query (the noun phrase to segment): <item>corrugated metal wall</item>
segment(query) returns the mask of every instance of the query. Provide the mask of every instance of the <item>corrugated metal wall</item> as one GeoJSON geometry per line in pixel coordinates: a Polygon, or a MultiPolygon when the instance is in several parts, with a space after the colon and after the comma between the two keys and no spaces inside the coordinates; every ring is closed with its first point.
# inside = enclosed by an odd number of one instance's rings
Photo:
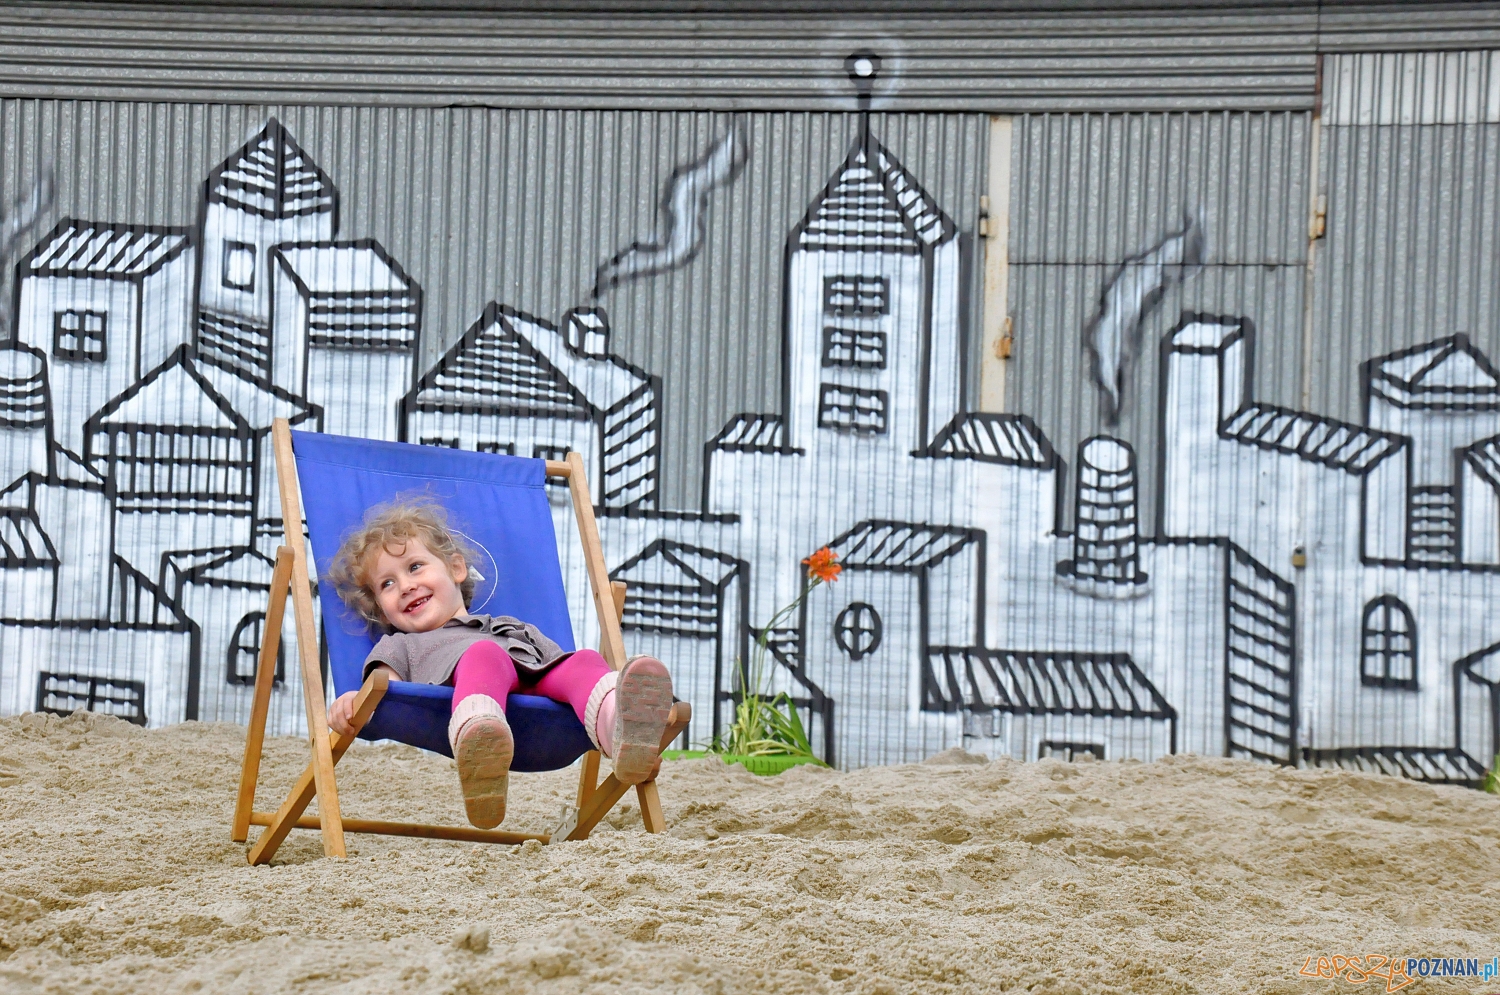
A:
{"type": "Polygon", "coordinates": [[[1183,229],[1188,217],[1199,216],[1207,239],[1203,270],[1169,291],[1140,324],[1137,361],[1128,373],[1120,426],[1111,433],[1132,442],[1140,462],[1144,523],[1156,522],[1159,343],[1183,310],[1253,317],[1261,331],[1256,386],[1261,398],[1293,405],[1300,389],[1303,284],[1307,245],[1304,212],[1308,201],[1309,113],[1222,113],[1205,114],[1025,115],[1014,119],[1010,307],[1016,337],[1006,407],[1033,415],[1071,464],[1078,442],[1106,428],[1084,344],[1085,329],[1123,263],[1183,229]]]}
{"type": "Polygon", "coordinates": [[[1500,71],[1492,51],[1348,56],[1328,60],[1321,182],[1327,195],[1328,234],[1318,262],[1317,326],[1313,342],[1313,401],[1319,410],[1353,421],[1363,418],[1357,371],[1364,359],[1461,331],[1491,357],[1500,353],[1500,71]]]}
{"type": "MultiPolygon", "coordinates": [[[[737,412],[774,410],[779,401],[782,256],[787,234],[848,152],[859,117],[840,113],[743,114],[750,155],[741,178],[709,203],[700,259],[682,269],[593,295],[595,267],[632,243],[656,238],[663,187],[674,169],[703,155],[736,120],[732,115],[652,112],[323,107],[32,100],[0,101],[0,149],[5,203],[20,197],[45,163],[55,163],[59,185],[53,217],[160,225],[195,225],[207,173],[274,116],[331,178],[340,196],[338,239],[376,239],[425,291],[420,369],[425,370],[494,300],[554,322],[571,306],[599,305],[610,313],[612,348],[631,362],[664,378],[664,508],[696,509],[700,497],[703,445],[737,412]]],[[[972,230],[984,181],[986,124],[980,115],[875,115],[871,126],[963,227],[972,230]]]]}
{"type": "MultiPolygon", "coordinates": [[[[1184,37],[1153,52],[1144,15],[1112,63],[1040,17],[1015,38],[1054,37],[1050,53],[968,54],[957,19],[927,35],[903,20],[869,118],[857,113],[841,55],[879,24],[814,39],[767,26],[748,62],[764,87],[714,86],[724,65],[689,67],[687,34],[657,18],[632,23],[601,72],[636,88],[605,95],[546,76],[611,48],[596,36],[538,54],[524,80],[464,47],[426,75],[406,63],[378,99],[355,62],[296,85],[296,42],[334,49],[366,28],[319,13],[191,21],[173,39],[257,43],[280,58],[270,69],[235,60],[206,75],[177,64],[160,84],[89,54],[70,92],[56,33],[79,16],[22,14],[0,64],[40,52],[47,69],[0,100],[0,204],[13,205],[49,167],[58,178],[55,202],[18,248],[28,294],[4,308],[26,347],[2,350],[1,581],[24,613],[0,617],[3,708],[30,708],[46,667],[58,702],[143,690],[150,721],[246,716],[244,676],[279,528],[263,434],[276,414],[369,435],[530,454],[574,447],[649,501],[599,499],[608,566],[636,585],[625,623],[642,645],[659,646],[703,717],[727,705],[748,635],[797,591],[799,558],[826,542],[848,555],[846,581],[776,635],[778,685],[799,697],[841,763],[899,762],[954,744],[1021,757],[1081,750],[1150,757],[1178,748],[1289,762],[1367,764],[1468,784],[1494,747],[1500,637],[1489,610],[1500,590],[1500,377],[1493,372],[1500,276],[1500,78],[1491,52],[1328,55],[1320,107],[1312,73],[1317,48],[1295,9],[1263,35],[1236,19],[1195,63],[1184,37]],[[991,120],[979,110],[1011,113],[1007,310],[1015,323],[1005,412],[978,412],[980,296],[980,194],[989,187],[991,120]],[[742,135],[745,158],[703,201],[702,242],[665,271],[594,292],[598,267],[626,248],[663,240],[665,191],[729,135],[742,135]],[[1186,228],[1202,239],[1202,257],[1173,280],[1146,282],[1116,425],[1102,407],[1084,338],[1115,279],[1140,277],[1186,228]],[[285,387],[273,351],[320,337],[319,378],[285,387]],[[414,376],[429,375],[448,406],[394,408],[414,376]],[[434,106],[459,92],[511,106],[434,106]],[[643,38],[667,45],[658,62],[633,62],[643,38]],[[256,271],[287,295],[276,315],[256,271]],[[1133,86],[1091,93],[1112,72],[1133,86]]],[[[92,13],[118,50],[144,51],[139,14],[92,13]]],[[[1333,46],[1371,40],[1370,21],[1330,12],[1333,46]]],[[[1432,39],[1485,20],[1467,7],[1426,24],[1432,39]]],[[[273,713],[276,729],[300,725],[292,672],[273,713]]],[[[439,46],[472,22],[424,28],[420,44],[439,46]]],[[[575,618],[586,619],[587,597],[568,553],[575,618]]]]}

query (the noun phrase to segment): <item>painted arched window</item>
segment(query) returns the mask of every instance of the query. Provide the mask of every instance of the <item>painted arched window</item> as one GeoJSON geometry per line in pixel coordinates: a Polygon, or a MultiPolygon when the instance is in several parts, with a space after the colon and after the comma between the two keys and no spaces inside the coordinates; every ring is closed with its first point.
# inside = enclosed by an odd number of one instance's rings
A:
{"type": "MultiPolygon", "coordinates": [[[[253,611],[244,616],[239,622],[229,642],[226,678],[230,684],[253,684],[265,627],[265,612],[253,611]]],[[[278,645],[274,684],[280,684],[284,682],[285,643],[281,641],[278,645]]]]}
{"type": "Polygon", "coordinates": [[[1365,606],[1362,624],[1361,665],[1361,684],[1368,686],[1415,690],[1418,686],[1416,665],[1417,657],[1417,629],[1411,610],[1401,600],[1391,595],[1383,595],[1372,600],[1365,606]]]}

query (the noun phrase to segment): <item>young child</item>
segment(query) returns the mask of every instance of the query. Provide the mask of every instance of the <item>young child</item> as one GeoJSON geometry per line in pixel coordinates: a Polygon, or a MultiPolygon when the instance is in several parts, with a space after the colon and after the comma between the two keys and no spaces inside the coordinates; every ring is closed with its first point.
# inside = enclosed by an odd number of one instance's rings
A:
{"type": "MultiPolygon", "coordinates": [[[[673,701],[671,680],[663,664],[650,657],[635,657],[617,674],[595,650],[567,653],[532,625],[507,616],[469,615],[467,609],[476,587],[467,546],[448,526],[443,507],[425,499],[399,499],[369,510],[362,526],[344,539],[329,574],[344,601],[383,636],[365,660],[364,676],[381,667],[395,680],[454,686],[449,734],[469,821],[479,828],[491,828],[503,822],[514,743],[505,712],[508,695],[517,690],[571,704],[593,744],[614,761],[614,775],[626,784],[645,782],[660,768],[659,747],[673,701]]],[[[353,691],[339,696],[329,711],[329,725],[342,735],[352,735],[353,691]]]]}

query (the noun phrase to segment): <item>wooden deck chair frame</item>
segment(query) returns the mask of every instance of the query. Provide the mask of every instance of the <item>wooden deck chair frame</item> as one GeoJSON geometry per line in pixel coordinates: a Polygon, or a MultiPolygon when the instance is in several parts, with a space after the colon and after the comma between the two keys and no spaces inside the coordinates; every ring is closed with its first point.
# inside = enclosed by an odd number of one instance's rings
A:
{"type": "MultiPolygon", "coordinates": [[[[599,783],[600,752],[590,750],[582,759],[576,805],[550,833],[526,833],[455,826],[344,818],[340,806],[334,769],[352,741],[328,729],[324,687],[321,673],[297,473],[287,419],[274,421],[272,439],[286,541],[277,552],[258,661],[238,797],[232,824],[232,840],[245,843],[252,825],[266,827],[247,855],[251,865],[267,864],[293,828],[320,830],[325,856],[346,857],[344,834],[349,832],[515,845],[533,839],[543,842],[584,839],[629,789],[611,774],[599,783]],[[310,762],[275,813],[253,810],[282,624],[290,591],[311,753],[310,762]],[[318,801],[318,816],[303,814],[315,796],[318,801]]],[[[601,655],[617,671],[626,661],[620,623],[626,592],[623,582],[609,582],[581,454],[569,452],[564,460],[547,460],[546,476],[567,480],[601,632],[601,655]]],[[[376,671],[365,680],[355,699],[353,724],[357,730],[367,722],[389,686],[386,674],[376,671]]],[[[635,785],[643,821],[648,832],[659,833],[666,829],[655,780],[635,785]]],[[[691,711],[687,702],[675,702],[661,744],[664,750],[687,726],[691,711]]]]}

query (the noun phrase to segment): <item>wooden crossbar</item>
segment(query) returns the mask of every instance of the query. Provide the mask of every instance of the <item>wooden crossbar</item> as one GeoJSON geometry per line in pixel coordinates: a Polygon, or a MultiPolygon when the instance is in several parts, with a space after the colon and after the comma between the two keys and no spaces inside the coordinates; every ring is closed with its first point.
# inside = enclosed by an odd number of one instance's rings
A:
{"type": "MultiPolygon", "coordinates": [[[[549,841],[549,835],[511,832],[498,830],[485,830],[469,827],[448,826],[392,821],[357,819],[345,817],[342,821],[345,833],[373,834],[467,842],[490,843],[516,845],[533,839],[545,844],[549,841]]],[[[301,815],[296,820],[295,829],[321,829],[320,819],[313,815],[301,815]]],[[[275,813],[251,812],[250,825],[270,826],[275,818],[275,813]]]]}
{"type": "MultiPolygon", "coordinates": [[[[251,825],[266,827],[247,855],[251,864],[267,864],[293,828],[319,830],[326,856],[344,857],[344,832],[505,844],[585,838],[629,788],[610,776],[597,785],[600,754],[591,750],[582,760],[576,810],[564,823],[565,833],[538,834],[342,817],[334,768],[354,740],[328,729],[324,686],[316,649],[318,642],[309,578],[311,571],[304,537],[299,485],[288,420],[276,419],[271,429],[286,544],[277,551],[239,787],[231,831],[233,841],[245,842],[251,825]],[[310,761],[276,813],[253,810],[283,619],[290,594],[309,731],[310,761]],[[319,815],[303,814],[314,797],[318,799],[319,815]]],[[[600,630],[600,653],[616,671],[626,663],[621,627],[626,591],[624,583],[609,580],[582,456],[571,451],[565,460],[546,460],[545,475],[567,479],[600,630]]],[[[365,681],[356,697],[351,722],[356,733],[366,724],[388,688],[388,677],[378,670],[365,681]]],[[[645,827],[654,834],[666,830],[655,780],[636,785],[645,827]]],[[[675,702],[661,746],[664,750],[686,727],[692,710],[686,702],[675,702]]]]}
{"type": "Polygon", "coordinates": [[[263,630],[262,643],[257,666],[254,695],[231,838],[235,842],[245,842],[252,822],[251,813],[263,750],[265,730],[280,643],[285,604],[289,590],[294,558],[290,550],[283,546],[277,550],[269,602],[263,630]]]}

